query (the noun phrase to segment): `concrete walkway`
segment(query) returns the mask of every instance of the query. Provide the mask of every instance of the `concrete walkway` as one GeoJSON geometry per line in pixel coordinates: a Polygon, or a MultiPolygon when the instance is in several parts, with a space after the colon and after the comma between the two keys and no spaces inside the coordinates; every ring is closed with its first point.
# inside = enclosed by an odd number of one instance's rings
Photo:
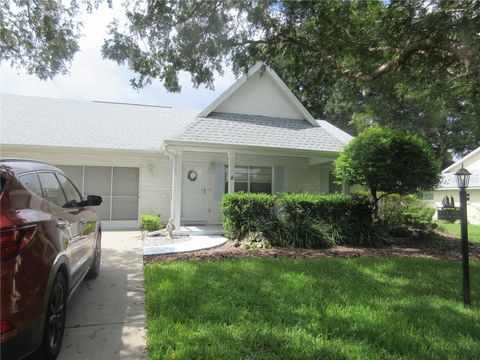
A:
{"type": "Polygon", "coordinates": [[[190,240],[185,241],[180,243],[173,243],[164,245],[144,246],[143,251],[143,255],[163,255],[168,254],[188,252],[202,250],[212,248],[223,245],[227,242],[227,239],[222,236],[215,235],[199,236],[192,235],[190,240]]]}
{"type": "Polygon", "coordinates": [[[136,231],[126,232],[104,232],[102,238],[102,258],[100,276],[95,280],[85,280],[73,296],[67,308],[66,328],[61,351],[58,360],[131,359],[147,359],[146,346],[143,271],[142,242],[140,232],[136,231]]]}

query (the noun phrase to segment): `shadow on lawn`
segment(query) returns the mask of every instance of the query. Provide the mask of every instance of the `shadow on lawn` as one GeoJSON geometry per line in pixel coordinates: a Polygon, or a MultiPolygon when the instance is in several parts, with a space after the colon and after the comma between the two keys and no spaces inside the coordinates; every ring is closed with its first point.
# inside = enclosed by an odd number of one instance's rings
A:
{"type": "MultiPolygon", "coordinates": [[[[151,347],[153,358],[166,356],[174,348],[176,358],[213,358],[306,359],[393,358],[404,357],[433,359],[450,358],[480,358],[480,311],[477,300],[471,309],[464,309],[461,303],[460,264],[455,262],[402,259],[362,259],[351,260],[325,259],[319,260],[256,259],[198,263],[188,262],[148,266],[145,271],[148,287],[147,307],[151,347]]],[[[472,282],[472,300],[480,297],[479,282],[472,282]]],[[[476,263],[472,269],[478,271],[479,267],[476,263]]]]}

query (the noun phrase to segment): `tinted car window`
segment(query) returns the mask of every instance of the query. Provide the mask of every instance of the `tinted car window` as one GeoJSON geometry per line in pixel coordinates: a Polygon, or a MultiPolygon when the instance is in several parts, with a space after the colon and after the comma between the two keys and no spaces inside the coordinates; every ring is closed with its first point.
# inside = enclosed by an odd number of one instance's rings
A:
{"type": "Polygon", "coordinates": [[[56,177],[53,173],[38,173],[43,190],[44,198],[47,200],[60,207],[63,207],[67,202],[65,196],[61,187],[56,177]]]}
{"type": "Polygon", "coordinates": [[[0,177],[0,193],[2,193],[4,188],[7,181],[5,177],[1,176],[0,177]]]}
{"type": "Polygon", "coordinates": [[[35,194],[40,197],[43,197],[42,190],[40,183],[40,182],[36,173],[29,173],[31,174],[27,174],[19,176],[19,180],[25,187],[26,188],[35,194]]]}
{"type": "Polygon", "coordinates": [[[57,176],[60,183],[64,191],[65,195],[67,199],[67,203],[62,207],[77,207],[79,202],[83,200],[82,199],[79,193],[71,181],[64,176],[59,174],[57,176]]]}

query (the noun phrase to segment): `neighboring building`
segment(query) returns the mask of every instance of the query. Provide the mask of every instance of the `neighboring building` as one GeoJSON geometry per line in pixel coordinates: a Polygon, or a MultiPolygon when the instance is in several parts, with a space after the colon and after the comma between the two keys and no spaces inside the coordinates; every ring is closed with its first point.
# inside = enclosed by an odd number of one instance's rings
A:
{"type": "Polygon", "coordinates": [[[221,222],[219,202],[225,192],[244,191],[274,193],[285,191],[333,192],[339,189],[331,183],[331,164],[352,137],[324,120],[315,120],[290,91],[273,70],[262,64],[258,64],[202,112],[154,106],[2,95],[0,104],[1,128],[1,157],[35,158],[61,167],[78,186],[83,195],[92,194],[102,195],[104,201],[99,210],[105,228],[136,228],[141,213],[161,214],[164,223],[171,216],[177,224],[217,224],[221,222]]]}
{"type": "Polygon", "coordinates": [[[437,207],[441,207],[445,196],[453,197],[455,202],[455,206],[459,206],[459,191],[454,173],[463,165],[471,174],[469,185],[467,192],[469,195],[469,200],[467,203],[467,212],[469,222],[473,224],[480,224],[480,147],[442,171],[442,179],[440,187],[433,192],[433,199],[430,201],[437,207]]]}

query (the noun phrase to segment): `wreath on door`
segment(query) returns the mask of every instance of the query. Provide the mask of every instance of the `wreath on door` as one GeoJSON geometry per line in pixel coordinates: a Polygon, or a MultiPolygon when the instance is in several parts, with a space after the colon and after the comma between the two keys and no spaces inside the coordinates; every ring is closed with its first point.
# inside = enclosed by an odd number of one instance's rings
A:
{"type": "Polygon", "coordinates": [[[190,170],[187,175],[187,177],[190,181],[195,182],[198,176],[197,172],[194,170],[190,170]]]}

